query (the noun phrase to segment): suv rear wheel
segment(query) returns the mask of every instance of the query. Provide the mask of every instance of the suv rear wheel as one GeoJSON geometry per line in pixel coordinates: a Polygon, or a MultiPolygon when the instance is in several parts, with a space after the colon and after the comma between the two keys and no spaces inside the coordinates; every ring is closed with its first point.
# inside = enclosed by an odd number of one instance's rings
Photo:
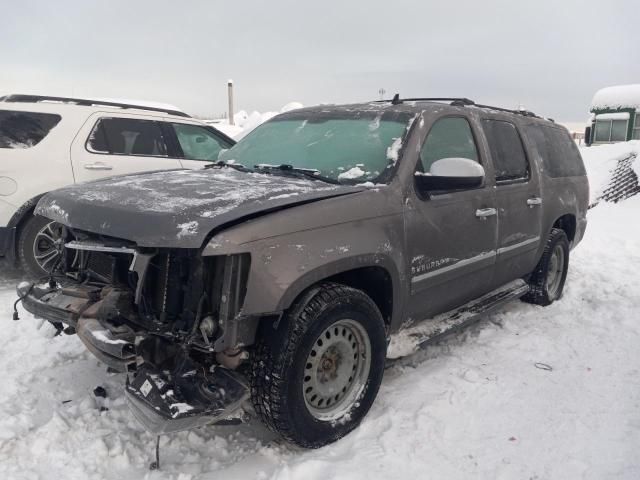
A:
{"type": "Polygon", "coordinates": [[[386,355],[386,337],[383,319],[375,303],[362,291],[337,284],[326,283],[307,292],[275,328],[270,324],[262,326],[251,364],[251,394],[254,408],[266,425],[292,443],[309,448],[317,448],[337,440],[355,428],[366,414],[374,401],[382,379],[386,355]]]}
{"type": "Polygon", "coordinates": [[[43,217],[34,215],[27,218],[21,228],[19,235],[17,247],[17,253],[20,264],[26,273],[33,278],[38,278],[48,274],[56,265],[60,257],[61,245],[63,242],[63,229],[62,225],[47,219],[43,217]]]}
{"type": "Polygon", "coordinates": [[[546,306],[552,303],[561,297],[566,279],[569,261],[569,243],[565,232],[560,229],[553,228],[550,234],[542,256],[539,262],[529,280],[530,291],[523,298],[525,302],[546,306]]]}

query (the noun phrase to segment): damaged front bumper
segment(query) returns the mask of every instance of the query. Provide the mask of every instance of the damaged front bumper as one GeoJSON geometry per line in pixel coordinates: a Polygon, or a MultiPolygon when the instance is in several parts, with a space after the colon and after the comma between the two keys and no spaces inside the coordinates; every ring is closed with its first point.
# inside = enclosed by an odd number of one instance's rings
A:
{"type": "Polygon", "coordinates": [[[248,388],[240,374],[219,365],[213,365],[206,370],[201,365],[191,361],[185,351],[179,350],[166,369],[147,363],[136,353],[141,344],[163,342],[148,332],[134,330],[126,324],[108,322],[100,312],[101,303],[110,303],[109,293],[105,294],[98,288],[85,285],[57,286],[22,284],[17,287],[17,292],[23,303],[24,308],[36,317],[43,318],[54,324],[64,324],[74,329],[85,346],[101,361],[116,371],[128,373],[125,391],[127,402],[135,418],[151,433],[158,434],[185,430],[229,419],[241,415],[243,403],[248,399],[248,388]]]}
{"type": "Polygon", "coordinates": [[[104,300],[100,295],[100,289],[95,287],[80,285],[75,285],[71,287],[58,286],[52,287],[48,284],[34,285],[23,283],[17,287],[17,292],[22,301],[24,308],[36,317],[45,319],[54,324],[63,324],[73,328],[87,348],[101,361],[113,369],[120,372],[128,372],[135,364],[135,348],[134,344],[136,333],[132,328],[125,325],[116,325],[91,316],[95,311],[99,300],[104,300]]]}
{"type": "Polygon", "coordinates": [[[232,371],[219,367],[205,374],[192,370],[186,372],[176,378],[165,371],[161,372],[143,365],[136,373],[128,378],[125,393],[130,409],[138,421],[151,433],[160,434],[186,430],[206,425],[237,416],[248,395],[248,388],[239,375],[232,371]]]}

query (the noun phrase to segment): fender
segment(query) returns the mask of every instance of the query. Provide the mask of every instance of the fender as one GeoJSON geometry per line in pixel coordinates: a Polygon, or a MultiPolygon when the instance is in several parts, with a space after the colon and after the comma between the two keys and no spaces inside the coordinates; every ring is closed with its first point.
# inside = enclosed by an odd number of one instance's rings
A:
{"type": "Polygon", "coordinates": [[[357,269],[369,267],[381,268],[385,270],[391,279],[393,298],[393,307],[391,318],[391,325],[397,325],[399,321],[401,310],[400,305],[404,304],[401,295],[401,283],[400,274],[393,259],[389,255],[383,254],[364,254],[333,261],[305,273],[296,279],[286,290],[278,303],[276,311],[283,311],[291,307],[294,301],[306,290],[312,286],[326,279],[336,275],[357,269]]]}
{"type": "MultiPolygon", "coordinates": [[[[251,265],[242,314],[259,316],[282,312],[287,309],[302,292],[314,284],[338,274],[365,267],[380,267],[386,271],[392,282],[393,297],[392,326],[397,325],[406,302],[405,294],[401,287],[405,280],[405,265],[402,255],[404,238],[403,217],[401,213],[367,219],[362,222],[345,223],[244,243],[232,241],[233,232],[227,232],[213,238],[206,253],[215,254],[250,253],[251,265]]],[[[261,221],[268,221],[266,217],[261,221]]]]}

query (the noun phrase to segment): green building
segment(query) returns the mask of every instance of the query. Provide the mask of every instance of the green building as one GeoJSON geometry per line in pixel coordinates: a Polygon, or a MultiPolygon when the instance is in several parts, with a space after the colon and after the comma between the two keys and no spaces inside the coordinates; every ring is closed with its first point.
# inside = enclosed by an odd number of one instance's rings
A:
{"type": "Polygon", "coordinates": [[[591,125],[588,129],[586,138],[588,143],[593,144],[620,142],[636,139],[640,141],[640,84],[633,84],[608,87],[601,89],[594,95],[590,110],[592,114],[591,125]]]}

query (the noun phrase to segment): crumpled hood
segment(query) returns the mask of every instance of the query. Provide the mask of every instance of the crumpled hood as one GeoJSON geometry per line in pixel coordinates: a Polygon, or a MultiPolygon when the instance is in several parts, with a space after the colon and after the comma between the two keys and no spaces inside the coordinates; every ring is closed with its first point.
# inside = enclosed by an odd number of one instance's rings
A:
{"type": "Polygon", "coordinates": [[[220,169],[163,171],[115,177],[68,187],[48,193],[38,203],[35,213],[49,218],[70,227],[103,235],[132,241],[141,246],[164,247],[199,248],[212,230],[225,224],[268,211],[360,191],[367,187],[333,185],[317,181],[274,175],[242,172],[226,168],[220,169]]]}

